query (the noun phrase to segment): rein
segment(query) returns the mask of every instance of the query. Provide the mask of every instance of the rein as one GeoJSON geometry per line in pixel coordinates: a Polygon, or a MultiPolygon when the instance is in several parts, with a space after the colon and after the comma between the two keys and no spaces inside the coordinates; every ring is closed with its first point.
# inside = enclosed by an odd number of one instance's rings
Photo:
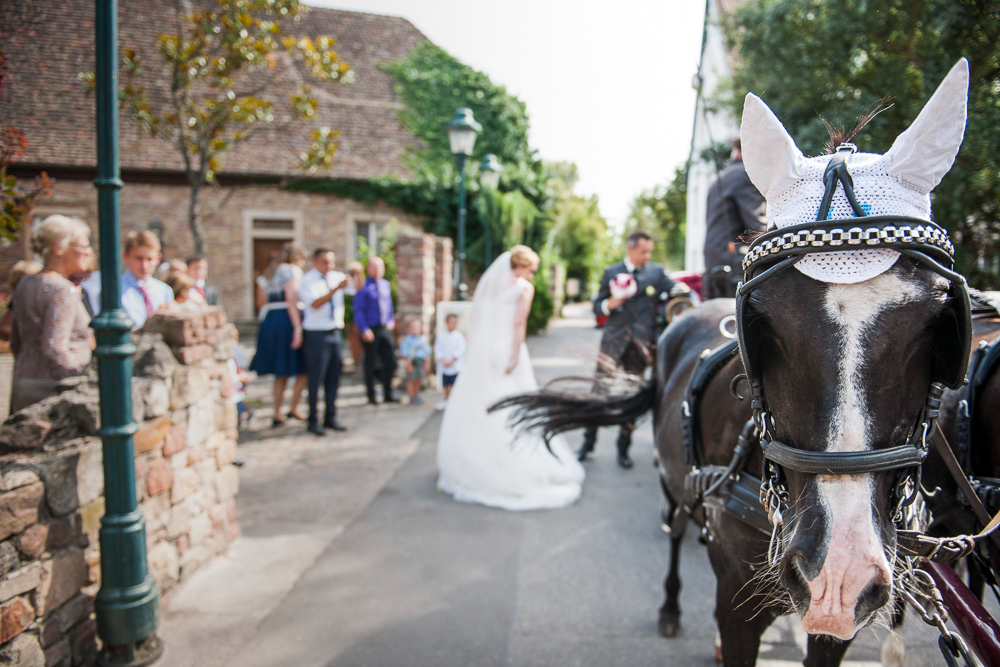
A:
{"type": "Polygon", "coordinates": [[[977,535],[961,535],[944,538],[935,538],[924,535],[921,531],[897,530],[897,543],[905,555],[935,562],[952,562],[971,554],[977,541],[988,536],[993,545],[1000,548],[1000,540],[994,531],[1000,524],[1000,511],[991,517],[965,473],[941,428],[937,424],[934,444],[946,467],[984,528],[977,535]]]}

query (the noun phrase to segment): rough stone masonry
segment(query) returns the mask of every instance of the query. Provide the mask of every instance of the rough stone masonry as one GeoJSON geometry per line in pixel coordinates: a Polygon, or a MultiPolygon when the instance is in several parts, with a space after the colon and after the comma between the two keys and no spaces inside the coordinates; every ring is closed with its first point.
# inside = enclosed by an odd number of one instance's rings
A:
{"type": "MultiPolygon", "coordinates": [[[[87,376],[66,381],[60,393],[11,416],[0,429],[0,665],[53,666],[92,664],[97,649],[93,599],[100,585],[99,529],[104,510],[102,444],[96,433],[100,419],[95,365],[87,376]]],[[[235,467],[237,422],[233,382],[227,360],[232,358],[238,334],[220,307],[155,314],[133,338],[136,347],[132,390],[133,414],[138,426],[134,439],[137,496],[145,519],[148,565],[162,593],[222,551],[239,535],[235,499],[240,481],[235,467]]]]}

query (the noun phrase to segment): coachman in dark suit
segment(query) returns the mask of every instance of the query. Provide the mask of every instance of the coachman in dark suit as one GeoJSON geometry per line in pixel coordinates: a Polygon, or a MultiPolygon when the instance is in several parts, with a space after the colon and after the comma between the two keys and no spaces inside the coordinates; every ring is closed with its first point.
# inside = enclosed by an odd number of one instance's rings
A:
{"type": "Polygon", "coordinates": [[[764,198],[752,183],[743,164],[740,139],[733,140],[732,158],[721,171],[709,190],[706,202],[706,235],[704,247],[705,274],[703,284],[704,298],[734,297],[736,281],[741,274],[738,270],[743,254],[734,250],[738,246],[747,244],[741,238],[748,232],[762,231],[764,227],[761,217],[764,206],[764,198]],[[731,271],[724,271],[727,266],[731,271]]]}
{"type": "MultiPolygon", "coordinates": [[[[642,231],[634,231],[627,239],[627,254],[625,260],[607,268],[602,277],[599,291],[593,302],[595,314],[607,316],[600,348],[602,362],[598,364],[597,374],[606,373],[608,360],[627,372],[641,374],[652,363],[658,334],[658,309],[674,290],[687,291],[686,285],[672,281],[663,266],[649,262],[653,247],[652,237],[642,231]],[[611,296],[610,282],[621,273],[632,274],[638,286],[636,294],[624,301],[611,296]]],[[[617,442],[618,462],[622,468],[631,468],[633,464],[628,454],[634,424],[628,423],[621,426],[617,442]]],[[[583,462],[595,447],[597,428],[586,428],[582,447],[578,453],[578,459],[583,462]]]]}

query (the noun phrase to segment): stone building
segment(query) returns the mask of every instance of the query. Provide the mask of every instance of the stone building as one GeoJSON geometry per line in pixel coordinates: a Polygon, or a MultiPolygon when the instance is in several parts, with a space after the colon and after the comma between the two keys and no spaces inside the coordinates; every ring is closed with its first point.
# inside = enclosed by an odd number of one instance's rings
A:
{"type": "MultiPolygon", "coordinates": [[[[210,267],[209,281],[217,286],[230,318],[237,321],[255,317],[254,281],[283,243],[294,241],[306,247],[329,246],[336,252],[340,268],[356,255],[358,235],[373,241],[391,220],[398,221],[401,246],[413,244],[399,288],[402,317],[420,316],[429,326],[435,300],[450,299],[451,245],[424,234],[418,218],[380,202],[372,206],[345,197],[288,190],[281,184],[303,177],[295,159],[313,127],[327,125],[340,133],[332,169],[316,177],[360,181],[387,176],[407,178],[403,157],[417,141],[398,121],[399,104],[391,76],[378,66],[401,58],[426,38],[410,22],[400,18],[311,7],[289,30],[291,34],[335,37],[337,54],[352,68],[353,83],[312,85],[320,104],[315,122],[299,124],[289,131],[266,130],[222,157],[216,186],[206,186],[201,197],[205,245],[210,267]],[[442,274],[427,262],[447,267],[442,274]]],[[[3,45],[11,71],[0,97],[0,122],[26,131],[30,147],[14,173],[29,178],[43,169],[58,181],[53,195],[40,203],[35,212],[35,224],[51,213],[77,214],[97,229],[95,108],[93,99],[78,74],[94,68],[94,7],[90,0],[22,0],[0,5],[0,18],[16,9],[31,18],[3,45]]],[[[187,220],[188,193],[179,153],[166,143],[141,133],[124,108],[119,115],[122,175],[121,216],[123,231],[149,228],[161,234],[165,258],[184,258],[194,251],[187,220]]],[[[119,49],[135,49],[143,53],[143,82],[153,97],[168,94],[155,43],[162,26],[174,24],[178,5],[190,12],[200,1],[119,0],[119,49]]],[[[290,94],[302,78],[296,63],[278,57],[275,96],[290,94]]],[[[29,255],[25,233],[24,238],[0,250],[0,280],[15,261],[29,255]]]]}

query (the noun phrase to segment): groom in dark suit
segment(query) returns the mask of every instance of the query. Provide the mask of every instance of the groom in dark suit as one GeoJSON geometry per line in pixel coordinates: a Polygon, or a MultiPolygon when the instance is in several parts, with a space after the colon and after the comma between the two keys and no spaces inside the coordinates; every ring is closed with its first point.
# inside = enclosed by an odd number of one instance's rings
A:
{"type": "MultiPolygon", "coordinates": [[[[640,374],[652,363],[658,334],[657,317],[658,307],[664,303],[676,285],[680,288],[683,284],[673,282],[662,266],[650,262],[654,240],[645,232],[638,230],[628,235],[625,261],[609,266],[604,272],[598,293],[593,302],[596,315],[608,315],[599,349],[603,358],[597,369],[597,376],[607,372],[608,361],[629,373],[640,374]],[[626,299],[620,299],[611,295],[610,282],[623,273],[632,275],[639,287],[634,295],[626,299]]],[[[617,442],[618,464],[624,469],[634,466],[628,454],[634,423],[628,423],[621,426],[617,442]]],[[[593,450],[597,434],[596,426],[585,429],[583,445],[577,454],[582,463],[593,450]]]]}

